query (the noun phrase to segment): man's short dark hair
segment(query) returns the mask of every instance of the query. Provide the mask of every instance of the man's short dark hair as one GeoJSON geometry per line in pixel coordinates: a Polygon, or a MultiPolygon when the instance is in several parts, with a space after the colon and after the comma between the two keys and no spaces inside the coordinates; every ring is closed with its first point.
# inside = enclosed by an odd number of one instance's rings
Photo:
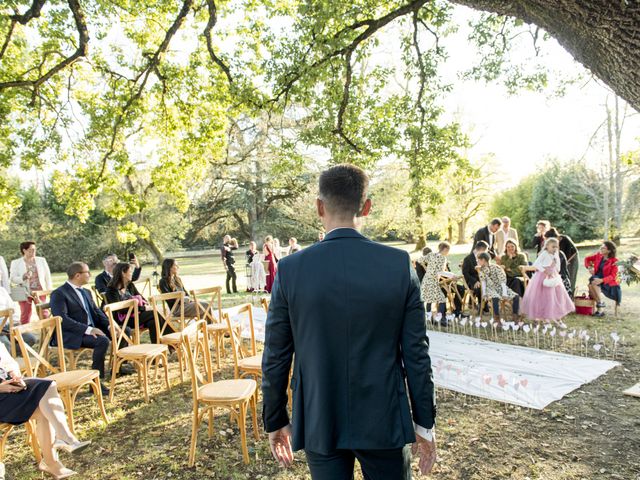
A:
{"type": "Polygon", "coordinates": [[[73,278],[76,274],[80,273],[85,270],[86,264],[82,262],[73,262],[68,266],[67,271],[67,275],[69,279],[73,279],[73,278]]]}
{"type": "Polygon", "coordinates": [[[489,245],[486,241],[482,240],[481,240],[476,243],[474,248],[476,251],[479,250],[487,250],[489,247],[489,245]]]}
{"type": "Polygon", "coordinates": [[[490,223],[491,225],[495,225],[500,226],[502,225],[502,221],[501,219],[496,217],[497,218],[492,219],[490,223]]]}
{"type": "Polygon", "coordinates": [[[358,167],[348,164],[341,164],[330,168],[322,172],[319,179],[319,196],[327,209],[331,214],[350,216],[355,215],[359,215],[367,198],[367,193],[369,181],[368,177],[364,171],[358,167]]]}
{"type": "Polygon", "coordinates": [[[544,233],[544,238],[558,238],[559,236],[557,229],[552,227],[544,233]]]}
{"type": "Polygon", "coordinates": [[[491,258],[489,254],[485,252],[478,254],[478,260],[484,260],[488,263],[490,262],[491,258]]]}

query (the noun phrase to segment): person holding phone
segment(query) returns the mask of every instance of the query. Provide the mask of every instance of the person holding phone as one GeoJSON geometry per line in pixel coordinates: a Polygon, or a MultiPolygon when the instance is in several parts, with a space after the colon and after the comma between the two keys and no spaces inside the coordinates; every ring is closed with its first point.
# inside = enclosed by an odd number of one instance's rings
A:
{"type": "Polygon", "coordinates": [[[36,420],[36,434],[39,445],[42,451],[43,459],[38,466],[39,470],[50,475],[53,479],[66,479],[77,473],[65,467],[59,460],[55,450],[61,449],[71,453],[81,451],[90,445],[90,441],[80,441],[69,429],[63,404],[57,390],[56,383],[52,380],[37,378],[23,378],[17,363],[11,356],[3,344],[0,344],[0,423],[7,423],[13,425],[23,424],[30,420],[36,420]]]}

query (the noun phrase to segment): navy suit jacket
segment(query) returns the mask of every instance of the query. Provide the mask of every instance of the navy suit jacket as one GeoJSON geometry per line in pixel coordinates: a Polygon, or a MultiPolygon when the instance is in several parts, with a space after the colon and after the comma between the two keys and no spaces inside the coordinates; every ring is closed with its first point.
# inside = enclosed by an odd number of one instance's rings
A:
{"type": "MultiPolygon", "coordinates": [[[[74,290],[68,283],[65,283],[51,293],[50,302],[51,312],[54,316],[58,316],[62,317],[62,331],[64,347],[70,349],[76,349],[80,348],[83,337],[89,324],[88,316],[77,294],[74,290]]],[[[81,291],[84,296],[88,306],[91,311],[95,327],[100,329],[109,337],[109,322],[104,312],[96,306],[89,291],[83,288],[81,291]]]]}
{"type": "Polygon", "coordinates": [[[472,253],[475,248],[476,244],[480,241],[485,241],[489,247],[487,251],[490,255],[492,259],[496,257],[495,249],[495,245],[496,241],[495,234],[491,232],[487,226],[481,228],[475,233],[472,246],[472,253]],[[493,237],[493,242],[492,244],[491,237],[493,237]]]}
{"type": "Polygon", "coordinates": [[[436,411],[424,307],[420,297],[419,282],[406,252],[370,241],[353,229],[342,228],[330,232],[324,240],[280,261],[272,292],[266,327],[262,368],[263,418],[266,430],[270,432],[289,424],[286,390],[292,358],[294,362],[291,384],[293,392],[293,448],[327,454],[336,449],[393,449],[415,441],[413,421],[426,428],[433,428],[436,411]]]}

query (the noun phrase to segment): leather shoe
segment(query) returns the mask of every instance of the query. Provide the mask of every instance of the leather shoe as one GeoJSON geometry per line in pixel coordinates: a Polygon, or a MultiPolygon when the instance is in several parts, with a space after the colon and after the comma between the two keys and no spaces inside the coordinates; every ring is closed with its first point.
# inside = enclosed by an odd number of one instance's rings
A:
{"type": "MultiPolygon", "coordinates": [[[[103,397],[108,397],[110,393],[110,391],[108,387],[107,387],[102,383],[100,383],[100,387],[101,391],[103,397]]],[[[92,395],[93,393],[93,388],[89,386],[89,390],[92,395]]]]}
{"type": "Polygon", "coordinates": [[[127,363],[121,365],[119,369],[118,374],[119,375],[125,376],[135,374],[136,372],[135,368],[134,368],[129,364],[125,364],[127,363]]]}

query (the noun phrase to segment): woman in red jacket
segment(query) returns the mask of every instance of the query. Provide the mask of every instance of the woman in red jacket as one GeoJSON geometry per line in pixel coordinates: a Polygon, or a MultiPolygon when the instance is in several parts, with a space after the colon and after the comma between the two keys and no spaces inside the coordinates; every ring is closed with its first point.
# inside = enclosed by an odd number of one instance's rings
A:
{"type": "Polygon", "coordinates": [[[593,315],[600,317],[604,316],[603,309],[605,305],[602,299],[601,294],[614,301],[619,305],[621,301],[622,294],[618,278],[618,271],[616,253],[616,247],[611,241],[605,241],[601,246],[599,252],[593,255],[586,257],[584,263],[591,274],[588,287],[591,298],[596,300],[597,311],[593,315]]]}

